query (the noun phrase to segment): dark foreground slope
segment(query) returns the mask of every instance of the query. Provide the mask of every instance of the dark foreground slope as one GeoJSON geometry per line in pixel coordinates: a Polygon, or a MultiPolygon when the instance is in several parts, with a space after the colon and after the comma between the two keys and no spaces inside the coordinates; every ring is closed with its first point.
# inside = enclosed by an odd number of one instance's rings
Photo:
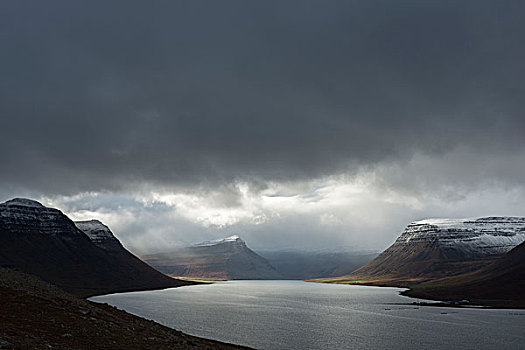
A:
{"type": "Polygon", "coordinates": [[[456,300],[467,299],[474,303],[510,307],[525,307],[525,243],[522,243],[492,264],[475,272],[436,280],[412,286],[412,289],[406,292],[405,295],[427,299],[444,300],[456,300]]]}
{"type": "Polygon", "coordinates": [[[245,242],[237,236],[232,236],[225,239],[214,241],[204,242],[200,244],[188,247],[184,247],[167,253],[162,253],[143,257],[143,259],[156,268],[161,271],[172,276],[201,279],[279,279],[283,277],[270,265],[266,259],[257,254],[247,246],[245,242]]]}
{"type": "Polygon", "coordinates": [[[16,199],[0,204],[0,266],[15,268],[21,271],[35,275],[69,292],[82,296],[86,296],[116,292],[174,287],[188,284],[189,282],[175,280],[157,271],[133,255],[118,243],[118,249],[105,249],[94,244],[87,235],[83,232],[65,215],[59,210],[46,207],[35,201],[24,199],[16,199]]]}
{"type": "Polygon", "coordinates": [[[108,305],[90,302],[71,295],[35,277],[8,269],[0,268],[0,344],[4,344],[4,348],[25,349],[140,349],[148,350],[165,349],[238,349],[242,347],[194,337],[117,309],[108,305]]]}

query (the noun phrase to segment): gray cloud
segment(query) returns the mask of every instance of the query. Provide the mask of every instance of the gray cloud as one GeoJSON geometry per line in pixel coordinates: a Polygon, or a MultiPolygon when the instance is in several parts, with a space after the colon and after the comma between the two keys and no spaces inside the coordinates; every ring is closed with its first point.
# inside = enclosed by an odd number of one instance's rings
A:
{"type": "Polygon", "coordinates": [[[249,179],[276,180],[307,179],[387,161],[408,160],[417,152],[434,155],[446,154],[459,146],[500,157],[523,152],[525,127],[523,89],[525,25],[519,16],[525,8],[522,1],[474,1],[452,2],[389,1],[281,2],[156,2],[150,5],[139,2],[21,2],[2,3],[1,109],[0,150],[3,166],[0,178],[3,184],[46,194],[121,189],[130,183],[145,182],[168,185],[217,184],[249,179]]]}
{"type": "Polygon", "coordinates": [[[516,199],[525,192],[525,64],[524,1],[276,1],[250,2],[240,1],[88,1],[21,1],[0,3],[0,165],[0,197],[25,196],[40,198],[80,218],[94,216],[106,220],[127,245],[140,252],[239,232],[257,247],[343,245],[382,247],[394,238],[406,222],[427,216],[519,215],[525,208],[516,199]],[[273,197],[284,201],[272,206],[263,201],[273,197]]]}

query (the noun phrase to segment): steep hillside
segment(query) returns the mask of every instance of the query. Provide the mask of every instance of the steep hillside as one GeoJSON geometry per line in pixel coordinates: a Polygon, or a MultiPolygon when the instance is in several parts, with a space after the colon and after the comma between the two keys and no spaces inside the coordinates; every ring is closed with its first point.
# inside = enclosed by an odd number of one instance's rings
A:
{"type": "Polygon", "coordinates": [[[33,274],[70,292],[83,296],[122,291],[173,287],[188,284],[187,282],[176,280],[162,274],[140,260],[128,251],[113,236],[111,245],[94,238],[94,242],[65,215],[59,210],[46,207],[35,201],[17,198],[0,204],[0,266],[14,268],[27,273],[33,274]]]}
{"type": "Polygon", "coordinates": [[[471,273],[439,279],[413,286],[411,290],[405,293],[406,295],[423,298],[442,300],[459,300],[466,299],[476,303],[496,305],[497,306],[518,307],[525,307],[525,242],[510,251],[490,265],[486,267],[471,273]]]}
{"type": "Polygon", "coordinates": [[[182,248],[166,253],[144,256],[143,259],[160,271],[173,276],[189,278],[208,279],[278,279],[282,276],[269,264],[267,260],[257,254],[248,247],[244,241],[237,236],[232,236],[225,239],[205,242],[192,246],[182,248]]]}
{"type": "Polygon", "coordinates": [[[475,271],[492,263],[500,256],[525,241],[525,218],[511,217],[489,217],[485,218],[456,220],[444,219],[434,219],[415,222],[410,224],[395,242],[375,259],[368,264],[345,276],[336,279],[336,281],[359,281],[365,283],[400,285],[463,274],[475,271]]]}

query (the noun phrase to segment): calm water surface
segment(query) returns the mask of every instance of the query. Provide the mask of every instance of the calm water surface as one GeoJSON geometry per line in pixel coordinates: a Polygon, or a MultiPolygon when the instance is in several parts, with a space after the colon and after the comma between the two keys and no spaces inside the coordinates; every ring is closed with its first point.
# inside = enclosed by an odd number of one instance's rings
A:
{"type": "Polygon", "coordinates": [[[428,307],[416,307],[409,305],[414,299],[397,295],[402,289],[310,283],[299,281],[229,281],[205,285],[185,287],[164,290],[115,294],[90,298],[94,301],[109,303],[134,314],[154,320],[192,335],[265,349],[525,349],[525,310],[489,310],[428,307]]]}

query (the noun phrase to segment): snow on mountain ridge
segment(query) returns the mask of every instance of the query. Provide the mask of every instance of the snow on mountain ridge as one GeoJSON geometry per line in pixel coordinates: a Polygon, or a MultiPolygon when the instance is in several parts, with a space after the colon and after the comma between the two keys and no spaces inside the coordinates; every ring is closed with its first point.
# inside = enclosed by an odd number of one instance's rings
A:
{"type": "Polygon", "coordinates": [[[234,242],[240,243],[244,243],[244,241],[237,235],[233,235],[228,237],[227,238],[214,240],[206,241],[193,245],[196,246],[211,246],[229,242],[236,243],[234,242]]]}
{"type": "Polygon", "coordinates": [[[402,235],[396,240],[396,244],[405,245],[422,242],[436,241],[440,246],[454,249],[470,255],[490,255],[503,254],[509,251],[516,246],[525,241],[525,218],[521,217],[486,217],[484,218],[454,219],[428,219],[414,222],[407,226],[402,235]]]}
{"type": "Polygon", "coordinates": [[[108,227],[98,220],[89,220],[85,221],[76,221],[74,222],[77,228],[83,232],[89,237],[91,241],[97,245],[106,245],[109,243],[116,244],[120,244],[117,238],[116,238],[108,227]]]}
{"type": "Polygon", "coordinates": [[[36,201],[23,198],[15,198],[0,204],[0,226],[5,225],[7,230],[21,234],[27,234],[37,232],[44,234],[55,234],[58,232],[74,235],[83,235],[80,231],[75,229],[74,224],[58,209],[47,207],[36,201]],[[67,225],[68,229],[64,229],[67,225]],[[31,225],[26,224],[31,222],[31,225]]]}
{"type": "Polygon", "coordinates": [[[100,237],[99,238],[107,237],[105,238],[114,237],[108,226],[104,225],[101,221],[94,219],[93,220],[81,221],[75,221],[75,225],[85,233],[92,238],[100,237]]]}
{"type": "Polygon", "coordinates": [[[21,206],[39,208],[44,208],[46,207],[37,201],[25,198],[14,198],[3,203],[4,205],[9,206],[21,206]]]}
{"type": "Polygon", "coordinates": [[[444,219],[432,218],[413,222],[409,225],[428,225],[435,226],[441,229],[456,229],[460,228],[469,229],[479,229],[483,226],[488,226],[489,229],[497,230],[503,232],[503,231],[514,232],[516,227],[520,227],[525,228],[525,217],[485,217],[481,218],[450,219],[444,219]]]}

